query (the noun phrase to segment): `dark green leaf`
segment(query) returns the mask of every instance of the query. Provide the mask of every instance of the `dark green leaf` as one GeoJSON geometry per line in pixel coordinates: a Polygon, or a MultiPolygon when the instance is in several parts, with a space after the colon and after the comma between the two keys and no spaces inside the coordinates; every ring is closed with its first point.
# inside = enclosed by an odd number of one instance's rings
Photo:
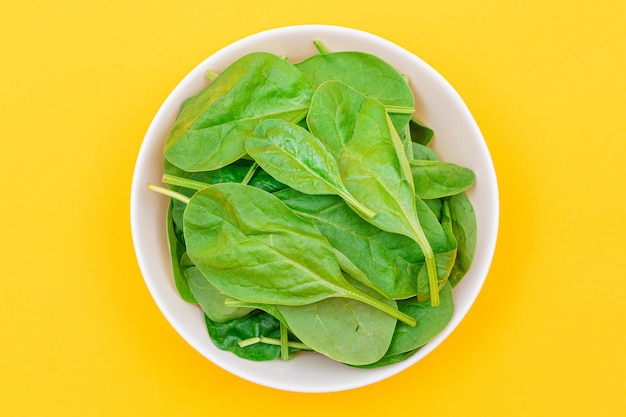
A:
{"type": "Polygon", "coordinates": [[[242,318],[230,320],[224,323],[218,323],[213,321],[205,315],[205,321],[209,335],[216,346],[220,349],[232,352],[238,356],[249,360],[258,361],[262,361],[278,359],[281,354],[280,346],[276,346],[268,344],[259,343],[242,348],[238,344],[240,341],[262,336],[273,338],[280,338],[280,322],[268,313],[258,310],[242,318]]]}

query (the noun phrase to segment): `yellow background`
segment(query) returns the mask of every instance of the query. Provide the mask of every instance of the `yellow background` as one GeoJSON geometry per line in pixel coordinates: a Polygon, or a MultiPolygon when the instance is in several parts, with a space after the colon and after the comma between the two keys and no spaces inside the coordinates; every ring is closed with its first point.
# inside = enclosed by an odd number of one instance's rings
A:
{"type": "Polygon", "coordinates": [[[626,2],[619,0],[336,1],[156,1],[2,0],[0,7],[0,177],[1,181],[0,288],[0,416],[196,416],[219,415],[288,416],[350,415],[525,416],[626,416],[626,311],[625,307],[626,165],[626,2]],[[145,131],[162,101],[184,75],[214,51],[242,37],[272,27],[305,23],[324,23],[354,27],[387,38],[423,58],[452,83],[468,104],[483,132],[494,159],[501,192],[500,236],[492,268],[474,307],[452,336],[421,362],[395,377],[365,388],[330,394],[296,394],[257,386],[225,372],[196,353],[170,327],[150,297],[135,260],[129,226],[129,192],[134,163],[145,131]]]}

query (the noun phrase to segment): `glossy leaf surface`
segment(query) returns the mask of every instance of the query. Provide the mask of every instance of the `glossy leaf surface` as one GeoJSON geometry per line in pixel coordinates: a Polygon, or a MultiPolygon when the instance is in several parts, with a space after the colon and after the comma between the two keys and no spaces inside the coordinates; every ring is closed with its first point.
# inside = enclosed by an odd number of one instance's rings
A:
{"type": "Polygon", "coordinates": [[[475,179],[475,175],[472,170],[452,163],[438,161],[416,160],[411,160],[410,165],[412,173],[416,195],[420,198],[425,199],[432,199],[446,197],[460,193],[471,187],[474,183],[475,179]]]}
{"type": "Polygon", "coordinates": [[[215,287],[232,298],[255,303],[294,305],[309,304],[330,297],[345,297],[365,302],[399,318],[398,311],[379,301],[358,291],[343,278],[336,258],[327,240],[311,222],[299,216],[273,195],[253,187],[234,183],[221,183],[199,190],[190,200],[185,211],[183,220],[188,254],[191,260],[215,287]]]}
{"type": "Polygon", "coordinates": [[[254,132],[254,136],[246,139],[246,151],[261,167],[277,180],[295,189],[308,194],[335,194],[340,196],[361,212],[370,217],[374,215],[371,211],[361,205],[349,192],[343,183],[337,162],[321,141],[304,128],[281,120],[271,119],[260,123],[254,132]]]}
{"type": "MultiPolygon", "coordinates": [[[[337,361],[355,365],[366,364],[378,361],[388,349],[392,339],[397,320],[382,312],[361,302],[343,298],[331,298],[316,303],[303,306],[278,306],[278,309],[284,318],[291,332],[306,345],[323,354],[337,361]]],[[[392,308],[397,308],[396,302],[385,300],[392,308]]],[[[371,295],[384,299],[369,290],[371,295]]],[[[369,291],[361,285],[360,290],[369,291]]]]}
{"type": "Polygon", "coordinates": [[[256,51],[241,58],[230,65],[211,83],[195,96],[186,101],[166,139],[164,151],[165,157],[173,164],[187,171],[198,171],[213,170],[229,164],[245,155],[244,141],[254,130],[259,121],[264,118],[279,118],[295,122],[304,118],[309,106],[312,90],[308,82],[301,72],[285,60],[272,54],[256,51]]]}
{"type": "MultiPolygon", "coordinates": [[[[314,89],[327,81],[339,81],[349,86],[364,96],[375,99],[387,106],[413,108],[415,101],[412,91],[406,81],[397,70],[380,58],[366,53],[365,52],[335,52],[315,55],[294,65],[307,77],[314,89]]],[[[393,124],[397,131],[402,131],[411,118],[410,114],[391,114],[393,124]]]]}
{"type": "MultiPolygon", "coordinates": [[[[343,181],[350,193],[366,206],[376,213],[375,217],[368,219],[372,224],[386,231],[405,235],[417,242],[425,255],[431,283],[434,289],[437,280],[435,262],[432,250],[420,224],[415,204],[415,192],[409,163],[397,133],[393,128],[384,107],[380,102],[365,97],[344,84],[338,82],[330,81],[322,84],[316,91],[313,97],[307,122],[312,133],[323,141],[337,159],[343,181]]],[[[433,303],[437,305],[437,296],[433,293],[433,303]]]]}

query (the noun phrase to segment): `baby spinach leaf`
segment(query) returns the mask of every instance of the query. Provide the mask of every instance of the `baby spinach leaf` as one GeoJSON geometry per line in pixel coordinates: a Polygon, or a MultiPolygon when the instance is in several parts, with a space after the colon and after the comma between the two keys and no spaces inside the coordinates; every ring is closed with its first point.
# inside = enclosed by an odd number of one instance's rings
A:
{"type": "Polygon", "coordinates": [[[422,201],[429,207],[435,216],[438,220],[439,221],[441,221],[441,216],[442,204],[441,199],[423,199],[422,201]]]}
{"type": "MultiPolygon", "coordinates": [[[[442,208],[441,229],[444,233],[446,237],[446,245],[447,251],[443,251],[435,254],[435,258],[438,271],[438,284],[440,288],[446,283],[457,257],[457,242],[452,229],[452,222],[448,202],[444,200],[442,203],[442,208]]],[[[421,301],[429,300],[431,288],[429,277],[425,270],[421,270],[417,278],[418,285],[417,294],[417,299],[421,301]]]]}
{"type": "Polygon", "coordinates": [[[315,55],[294,65],[306,76],[315,90],[326,81],[339,81],[349,86],[364,96],[378,100],[389,109],[392,122],[397,131],[402,131],[405,125],[409,123],[415,102],[413,93],[406,81],[397,70],[383,60],[369,53],[349,51],[351,52],[334,52],[315,55]],[[392,113],[393,108],[411,109],[406,114],[392,113]]]}
{"type": "Polygon", "coordinates": [[[453,286],[457,285],[465,275],[469,269],[473,261],[476,245],[477,233],[476,216],[472,205],[465,193],[461,193],[448,198],[447,200],[449,208],[453,233],[457,241],[458,247],[457,259],[449,276],[449,280],[453,286]]]}
{"type": "Polygon", "coordinates": [[[440,291],[440,305],[436,307],[431,306],[429,302],[420,302],[415,298],[398,301],[398,308],[415,318],[418,324],[414,327],[405,326],[403,323],[398,323],[388,351],[386,355],[393,355],[411,351],[422,346],[443,330],[451,319],[454,312],[454,303],[452,295],[452,286],[447,282],[440,291]]]}
{"type": "Polygon", "coordinates": [[[393,128],[384,107],[380,102],[365,97],[344,84],[334,81],[329,81],[324,83],[315,91],[307,119],[311,132],[326,144],[337,160],[343,181],[348,191],[362,203],[376,213],[374,217],[366,220],[383,230],[406,235],[418,243],[424,254],[432,291],[432,305],[438,305],[437,272],[434,254],[420,224],[416,209],[414,185],[409,163],[397,133],[393,128]]]}
{"type": "Polygon", "coordinates": [[[269,314],[261,310],[257,310],[249,315],[222,323],[215,322],[205,315],[205,321],[209,335],[216,346],[222,350],[229,351],[242,358],[255,361],[264,361],[278,359],[281,355],[281,351],[280,346],[260,343],[244,347],[239,346],[240,341],[262,336],[272,338],[280,338],[280,322],[275,318],[269,314]]]}
{"type": "Polygon", "coordinates": [[[412,351],[398,354],[394,355],[385,355],[378,361],[370,364],[357,366],[356,367],[364,369],[372,369],[390,365],[396,363],[401,362],[407,359],[419,350],[419,348],[412,351]]]}
{"type": "Polygon", "coordinates": [[[357,290],[343,278],[336,258],[327,240],[312,223],[299,216],[273,195],[250,186],[234,183],[221,183],[199,190],[190,200],[185,211],[183,221],[189,257],[207,279],[218,289],[233,298],[256,303],[295,305],[309,304],[330,297],[342,297],[354,299],[373,306],[399,319],[412,323],[412,319],[402,314],[380,301],[357,290]]]}
{"type": "MultiPolygon", "coordinates": [[[[353,275],[353,277],[366,285],[371,286],[390,299],[401,299],[415,296],[417,291],[417,277],[421,270],[425,269],[424,256],[418,244],[407,236],[383,231],[360,217],[339,198],[334,196],[313,196],[304,194],[291,189],[286,189],[274,194],[294,211],[312,221],[333,246],[352,262],[360,270],[366,272],[367,282],[353,275]]],[[[422,225],[434,251],[439,252],[447,252],[453,249],[437,218],[423,202],[416,201],[419,215],[423,220],[422,225]]],[[[348,269],[342,268],[345,272],[350,273],[348,269]]]]}
{"type": "Polygon", "coordinates": [[[412,143],[413,155],[413,160],[421,160],[438,161],[439,159],[435,151],[427,146],[419,144],[414,142],[412,143]]]}
{"type": "MultiPolygon", "coordinates": [[[[210,171],[188,172],[181,169],[172,164],[166,159],[164,162],[164,177],[167,176],[191,180],[197,182],[198,186],[194,188],[189,188],[184,186],[174,185],[168,182],[168,188],[172,190],[183,194],[190,197],[198,190],[212,184],[227,182],[242,182],[249,170],[252,163],[251,161],[239,161],[219,169],[210,171]]],[[[249,182],[249,185],[271,192],[287,188],[287,186],[277,181],[267,173],[261,169],[257,169],[255,173],[249,182]]],[[[174,199],[172,201],[172,215],[174,223],[178,228],[182,229],[182,220],[183,214],[186,204],[174,199]]]]}
{"type": "Polygon", "coordinates": [[[197,302],[190,288],[187,280],[184,274],[181,264],[181,259],[185,253],[185,246],[179,239],[175,231],[175,225],[172,218],[173,204],[173,199],[168,208],[166,221],[168,245],[169,248],[173,275],[175,286],[181,298],[185,301],[191,303],[196,304],[197,302]]]}
{"type": "Polygon", "coordinates": [[[374,363],[358,367],[365,368],[375,368],[384,366],[404,360],[412,355],[424,345],[443,330],[450,321],[454,312],[454,305],[451,288],[451,286],[448,282],[441,290],[441,304],[437,307],[433,307],[427,302],[419,302],[414,298],[398,301],[398,308],[417,319],[417,324],[414,328],[406,326],[402,323],[397,323],[388,351],[385,354],[380,360],[374,363]]]}
{"type": "Polygon", "coordinates": [[[183,270],[193,296],[204,312],[212,321],[219,323],[246,316],[255,309],[252,308],[238,307],[230,307],[225,305],[226,295],[217,290],[191,262],[187,257],[182,259],[183,270]]]}
{"type": "Polygon", "coordinates": [[[410,134],[411,140],[416,143],[426,146],[431,142],[434,136],[434,131],[416,119],[412,117],[409,124],[410,134]]]}
{"type": "Polygon", "coordinates": [[[332,155],[318,139],[305,129],[294,124],[275,119],[269,119],[260,123],[254,132],[254,136],[246,139],[245,145],[247,153],[266,171],[279,181],[295,189],[308,194],[337,194],[357,210],[369,217],[373,217],[374,213],[354,198],[348,191],[343,183],[337,162],[332,155]]]}
{"type": "Polygon", "coordinates": [[[471,187],[474,183],[475,179],[475,175],[472,170],[452,163],[438,161],[416,160],[411,160],[410,163],[416,194],[419,198],[426,199],[431,199],[444,197],[460,193],[471,187]]]}
{"type": "Polygon", "coordinates": [[[255,52],[242,57],[230,65],[212,82],[198,94],[186,102],[167,137],[164,149],[164,156],[173,164],[187,171],[205,171],[220,168],[237,160],[245,155],[244,139],[251,134],[260,120],[264,118],[279,118],[295,122],[304,118],[309,106],[312,90],[308,82],[301,72],[288,62],[272,54],[263,52],[255,52]]]}
{"type": "MultiPolygon", "coordinates": [[[[342,298],[330,298],[311,304],[303,306],[277,306],[292,333],[307,346],[337,361],[353,365],[361,365],[378,361],[388,349],[396,327],[396,320],[383,312],[361,302],[342,298]]],[[[396,303],[385,299],[357,283],[353,283],[360,289],[396,308],[396,303]]]]}

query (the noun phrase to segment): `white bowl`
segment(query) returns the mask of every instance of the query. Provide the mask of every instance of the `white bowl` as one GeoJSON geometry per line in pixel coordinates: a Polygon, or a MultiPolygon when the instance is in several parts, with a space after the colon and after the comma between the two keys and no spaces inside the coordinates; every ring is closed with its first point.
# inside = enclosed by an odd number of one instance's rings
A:
{"type": "Polygon", "coordinates": [[[415,364],[439,345],[462,320],[474,302],[483,285],[491,263],[496,243],[499,215],[499,202],[496,176],[489,152],[478,126],[461,98],[446,80],[425,62],[403,48],[372,34],[349,28],[321,25],[304,25],[278,28],[258,33],[233,43],[210,56],[188,74],[165,100],[148,129],[138,155],[132,184],[130,209],[132,236],[139,265],[150,293],[166,318],[181,336],[202,355],[229,372],[252,382],[277,389],[299,392],[332,392],[356,388],[377,382],[396,374],[415,364]],[[252,362],[216,348],[208,336],[200,308],[183,301],[177,294],[172,278],[166,235],[165,221],[168,199],[147,189],[147,183],[159,183],[162,175],[164,141],[184,99],[195,94],[207,84],[205,73],[207,69],[219,72],[236,59],[250,52],[265,51],[287,56],[290,61],[296,62],[317,53],[312,40],[321,40],[330,51],[357,50],[371,53],[385,60],[409,77],[416,99],[416,117],[436,131],[433,147],[443,160],[469,167],[475,172],[477,181],[468,194],[476,212],[478,236],[474,262],[467,275],[454,289],[455,313],[447,327],[413,356],[403,362],[376,369],[360,369],[337,363],[315,353],[301,353],[291,361],[252,362]]]}

